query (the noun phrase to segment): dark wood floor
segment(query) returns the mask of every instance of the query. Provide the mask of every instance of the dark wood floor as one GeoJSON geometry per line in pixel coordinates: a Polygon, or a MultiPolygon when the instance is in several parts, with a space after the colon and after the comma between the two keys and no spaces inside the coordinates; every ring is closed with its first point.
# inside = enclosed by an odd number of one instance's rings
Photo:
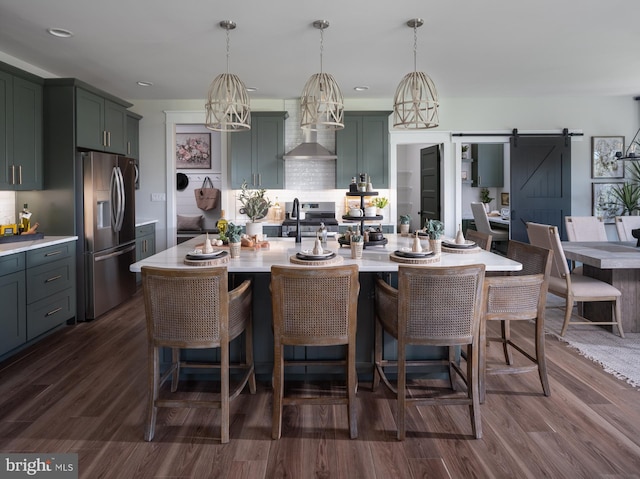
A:
{"type": "MultiPolygon", "coordinates": [[[[260,384],[256,396],[245,393],[231,405],[231,443],[219,444],[219,410],[161,410],[155,438],[152,443],[143,442],[143,418],[146,389],[145,337],[142,299],[139,294],[130,301],[96,321],[65,328],[0,365],[0,452],[78,453],[80,478],[135,478],[139,477],[210,478],[428,478],[600,478],[640,477],[640,391],[606,373],[552,337],[547,340],[552,397],[542,397],[536,374],[489,378],[487,402],[482,406],[483,440],[472,440],[467,407],[414,407],[409,410],[407,439],[401,443],[395,440],[394,402],[384,386],[372,393],[368,384],[360,384],[358,395],[359,439],[349,441],[345,406],[286,407],[282,440],[271,441],[271,395],[268,383],[260,384]]],[[[515,335],[531,335],[532,324],[522,323],[515,326],[515,335]]]]}

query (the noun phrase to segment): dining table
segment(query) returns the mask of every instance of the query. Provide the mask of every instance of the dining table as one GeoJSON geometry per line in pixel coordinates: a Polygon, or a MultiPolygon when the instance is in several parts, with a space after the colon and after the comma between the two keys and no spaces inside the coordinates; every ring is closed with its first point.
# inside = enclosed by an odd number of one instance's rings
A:
{"type": "MultiPolygon", "coordinates": [[[[563,250],[567,259],[582,263],[583,267],[583,274],[606,282],[614,286],[621,291],[622,324],[624,332],[640,332],[640,316],[638,309],[640,298],[640,248],[636,247],[636,242],[605,241],[589,242],[572,242],[566,241],[562,242],[563,250]]],[[[609,303],[597,302],[589,302],[583,304],[583,314],[585,318],[595,321],[612,321],[612,312],[609,303]]]]}
{"type": "MultiPolygon", "coordinates": [[[[227,258],[223,264],[228,269],[230,289],[246,279],[252,279],[253,294],[254,356],[256,374],[270,378],[273,361],[273,338],[271,328],[271,317],[270,272],[273,265],[285,265],[302,268],[323,267],[312,262],[306,265],[296,261],[297,253],[307,253],[313,250],[315,238],[303,238],[301,243],[295,243],[294,238],[267,238],[268,247],[244,247],[238,258],[227,258]]],[[[393,252],[411,250],[415,237],[396,234],[385,234],[385,244],[368,245],[364,248],[361,259],[352,259],[349,245],[343,246],[336,237],[330,237],[323,246],[324,250],[335,254],[333,264],[358,264],[360,288],[358,303],[358,318],[356,348],[356,356],[358,375],[361,379],[369,379],[373,372],[375,279],[381,277],[393,284],[397,279],[397,273],[400,263],[391,259],[393,252]]],[[[487,272],[506,272],[522,270],[522,264],[506,257],[478,248],[465,252],[442,252],[439,257],[432,259],[427,266],[444,267],[484,263],[487,272]]],[[[190,261],[185,261],[186,256],[204,245],[205,236],[201,235],[130,265],[130,271],[138,273],[145,266],[180,269],[197,267],[190,261]]],[[[292,345],[284,354],[295,359],[318,359],[315,355],[322,354],[323,359],[332,354],[331,349],[317,352],[312,348],[292,345]]],[[[395,343],[389,338],[385,338],[385,355],[395,354],[395,343]]],[[[202,351],[191,350],[189,360],[205,360],[202,351]]],[[[429,240],[420,236],[419,240],[423,249],[429,248],[429,240]]],[[[241,354],[242,348],[232,346],[229,354],[241,354]]],[[[215,250],[229,251],[226,246],[219,247],[214,246],[215,250]]],[[[316,306],[328,308],[333,306],[329,303],[316,306]]],[[[335,357],[340,347],[333,347],[335,357]]]]}

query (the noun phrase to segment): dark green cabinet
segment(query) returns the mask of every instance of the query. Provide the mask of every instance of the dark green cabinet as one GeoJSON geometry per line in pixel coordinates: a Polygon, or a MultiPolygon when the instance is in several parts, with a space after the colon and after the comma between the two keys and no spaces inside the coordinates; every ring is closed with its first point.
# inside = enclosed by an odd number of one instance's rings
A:
{"type": "MultiPolygon", "coordinates": [[[[152,224],[141,225],[136,227],[136,232],[135,236],[136,240],[136,262],[140,261],[155,254],[155,224],[151,223],[152,224]]],[[[139,284],[141,281],[141,274],[136,272],[136,279],[139,284]]]]}
{"type": "Polygon", "coordinates": [[[284,189],[284,128],[287,112],[257,112],[251,114],[251,131],[229,133],[229,160],[230,182],[232,188],[239,189],[245,180],[250,188],[284,189]]]}
{"type": "Polygon", "coordinates": [[[26,299],[25,276],[25,253],[18,253],[0,257],[0,304],[2,304],[2,313],[0,317],[0,357],[7,352],[23,344],[26,340],[26,299]]]}
{"type": "Polygon", "coordinates": [[[126,116],[126,156],[135,159],[139,159],[139,122],[142,117],[132,112],[127,111],[126,116]]]}
{"type": "Polygon", "coordinates": [[[473,144],[471,147],[472,158],[471,169],[473,187],[502,187],[504,183],[504,144],[473,144]]]}
{"type": "MultiPolygon", "coordinates": [[[[0,182],[0,189],[7,190],[34,190],[43,188],[43,86],[34,75],[28,78],[12,73],[19,70],[14,69],[10,71],[0,71],[0,165],[1,169],[0,182]]],[[[5,68],[3,63],[0,68],[5,68]]]]}
{"type": "Polygon", "coordinates": [[[352,177],[365,173],[370,176],[374,189],[389,188],[389,162],[388,158],[389,142],[388,117],[391,112],[383,111],[372,111],[370,112],[345,112],[344,118],[345,128],[336,132],[336,153],[338,157],[336,165],[336,188],[341,189],[348,189],[352,177]]]}
{"type": "Polygon", "coordinates": [[[126,107],[122,105],[81,88],[77,88],[76,92],[77,136],[77,146],[91,150],[103,151],[125,155],[127,150],[126,145],[127,119],[127,112],[126,107]]]}

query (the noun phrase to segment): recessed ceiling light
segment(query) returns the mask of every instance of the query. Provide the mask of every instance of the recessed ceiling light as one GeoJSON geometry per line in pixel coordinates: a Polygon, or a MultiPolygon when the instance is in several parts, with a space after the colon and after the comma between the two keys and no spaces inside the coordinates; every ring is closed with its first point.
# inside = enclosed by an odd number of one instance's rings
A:
{"type": "Polygon", "coordinates": [[[365,91],[369,89],[369,86],[357,86],[353,88],[355,89],[354,90],[359,92],[361,91],[365,91]]]}
{"type": "Polygon", "coordinates": [[[61,28],[51,28],[47,29],[48,34],[61,38],[68,38],[73,37],[74,33],[69,30],[61,28]]]}
{"type": "Polygon", "coordinates": [[[146,87],[153,86],[153,83],[149,81],[137,81],[137,83],[139,86],[146,87]]]}
{"type": "Polygon", "coordinates": [[[246,87],[246,91],[249,92],[254,92],[258,90],[258,88],[256,87],[246,87]]]}

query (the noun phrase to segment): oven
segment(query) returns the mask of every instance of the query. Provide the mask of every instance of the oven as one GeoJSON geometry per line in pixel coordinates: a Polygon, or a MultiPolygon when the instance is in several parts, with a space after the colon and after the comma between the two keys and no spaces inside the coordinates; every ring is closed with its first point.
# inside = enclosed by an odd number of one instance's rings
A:
{"type": "MultiPolygon", "coordinates": [[[[315,237],[322,222],[327,230],[328,236],[336,236],[339,230],[338,223],[335,216],[335,210],[336,206],[335,202],[306,202],[300,201],[300,232],[302,237],[315,237]]],[[[296,237],[297,218],[292,218],[293,210],[293,202],[285,202],[286,219],[282,222],[282,237],[296,237]]]]}

